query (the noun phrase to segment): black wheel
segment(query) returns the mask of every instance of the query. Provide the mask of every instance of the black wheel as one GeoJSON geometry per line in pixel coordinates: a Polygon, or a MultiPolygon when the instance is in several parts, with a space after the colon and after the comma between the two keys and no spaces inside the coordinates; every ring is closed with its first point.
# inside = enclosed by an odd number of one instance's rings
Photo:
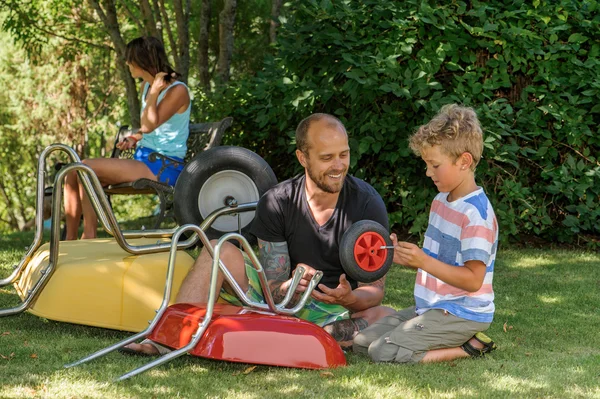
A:
{"type": "Polygon", "coordinates": [[[389,249],[381,249],[382,246],[391,246],[392,243],[389,237],[389,232],[380,224],[374,221],[368,220],[363,220],[353,224],[344,234],[340,242],[339,255],[342,266],[347,275],[358,282],[369,283],[377,280],[384,276],[388,271],[392,263],[393,257],[393,250],[389,249]]]}
{"type": "MultiPolygon", "coordinates": [[[[188,224],[200,225],[209,214],[233,201],[239,204],[257,201],[266,191],[277,183],[277,178],[268,163],[258,155],[248,149],[232,146],[218,146],[196,155],[185,167],[178,179],[174,191],[174,207],[175,219],[179,225],[188,224]]],[[[209,238],[218,238],[228,232],[238,231],[238,223],[241,224],[242,234],[252,243],[255,238],[248,233],[255,212],[240,212],[238,221],[238,215],[228,215],[217,218],[206,232],[209,238]]]]}

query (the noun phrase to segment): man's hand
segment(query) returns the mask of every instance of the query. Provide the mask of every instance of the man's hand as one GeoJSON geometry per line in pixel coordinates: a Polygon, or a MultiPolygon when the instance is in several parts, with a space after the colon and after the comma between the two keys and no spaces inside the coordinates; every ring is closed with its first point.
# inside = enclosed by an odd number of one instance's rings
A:
{"type": "Polygon", "coordinates": [[[319,288],[322,292],[313,291],[312,296],[315,300],[330,304],[337,304],[346,307],[354,302],[355,300],[350,283],[347,280],[345,274],[340,274],[339,285],[335,288],[329,288],[323,284],[319,284],[319,288]]]}
{"type": "Polygon", "coordinates": [[[394,253],[393,262],[398,264],[417,269],[417,268],[421,268],[425,261],[427,256],[421,248],[414,244],[406,242],[398,242],[396,234],[391,234],[390,238],[394,246],[394,253]]]}
{"type": "MultiPolygon", "coordinates": [[[[303,263],[299,263],[296,267],[304,267],[305,271],[295,291],[296,294],[300,294],[306,291],[309,283],[312,278],[317,271],[313,268],[303,263]]],[[[291,284],[292,279],[290,278],[281,284],[281,287],[286,293],[291,284]]]]}

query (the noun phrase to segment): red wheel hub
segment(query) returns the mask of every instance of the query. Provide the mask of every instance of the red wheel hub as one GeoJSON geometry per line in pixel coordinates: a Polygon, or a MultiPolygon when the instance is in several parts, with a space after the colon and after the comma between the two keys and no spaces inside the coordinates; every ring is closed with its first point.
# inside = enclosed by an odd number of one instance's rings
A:
{"type": "Polygon", "coordinates": [[[380,269],[385,263],[387,256],[387,249],[379,249],[383,246],[387,245],[383,237],[379,234],[375,232],[365,232],[357,238],[354,248],[354,257],[356,262],[361,269],[371,272],[380,269]]]}

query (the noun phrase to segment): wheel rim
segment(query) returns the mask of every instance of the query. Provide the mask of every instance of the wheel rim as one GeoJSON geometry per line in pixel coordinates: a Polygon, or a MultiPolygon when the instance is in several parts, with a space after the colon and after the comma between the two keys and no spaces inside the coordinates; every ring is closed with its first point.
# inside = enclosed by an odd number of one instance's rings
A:
{"type": "MultiPolygon", "coordinates": [[[[244,173],[234,170],[225,170],[216,173],[207,179],[200,190],[198,197],[198,208],[203,219],[215,210],[226,206],[226,201],[233,199],[239,204],[250,202],[256,202],[260,197],[258,189],[252,179],[244,173]]],[[[224,232],[238,231],[238,215],[224,215],[215,220],[211,227],[216,230],[224,232]]],[[[244,228],[253,220],[255,212],[243,212],[239,214],[241,224],[240,228],[244,228]]]]}
{"type": "Polygon", "coordinates": [[[387,258],[387,249],[380,249],[381,247],[387,245],[384,238],[379,234],[375,232],[365,232],[357,238],[354,248],[354,257],[357,264],[363,270],[370,272],[380,269],[384,264],[387,258]]]}

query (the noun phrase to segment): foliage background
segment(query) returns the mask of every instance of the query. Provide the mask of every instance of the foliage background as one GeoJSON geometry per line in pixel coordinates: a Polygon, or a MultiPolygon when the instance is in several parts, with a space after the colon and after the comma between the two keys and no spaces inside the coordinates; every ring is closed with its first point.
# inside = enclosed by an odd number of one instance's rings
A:
{"type": "Polygon", "coordinates": [[[393,2],[334,2],[313,0],[296,4],[279,33],[277,53],[266,60],[264,69],[252,79],[241,80],[199,103],[198,116],[233,115],[236,122],[231,142],[253,149],[267,159],[281,179],[299,171],[293,159],[293,130],[301,118],[313,112],[329,112],[343,119],[351,135],[353,173],[374,185],[387,202],[391,223],[398,229],[421,234],[427,222],[428,207],[436,189],[424,174],[422,163],[408,150],[407,139],[417,126],[428,121],[444,103],[458,102],[476,108],[484,128],[485,140],[484,158],[477,170],[477,180],[485,187],[495,207],[503,238],[534,236],[571,243],[597,245],[600,228],[600,137],[598,127],[600,120],[600,19],[597,2],[522,2],[435,2],[419,1],[393,2]]]}
{"type": "MultiPolygon", "coordinates": [[[[281,181],[299,171],[293,155],[295,125],[311,112],[329,112],[343,119],[351,135],[352,173],[370,182],[384,197],[394,229],[417,236],[423,232],[435,187],[424,174],[422,162],[408,150],[407,139],[417,126],[428,121],[442,105],[455,101],[476,108],[484,128],[485,152],[476,176],[494,204],[503,240],[531,242],[532,237],[597,247],[600,241],[600,164],[597,158],[600,147],[600,49],[598,1],[465,1],[443,2],[421,1],[308,1],[284,3],[276,43],[269,47],[268,34],[270,1],[239,2],[230,83],[213,82],[209,89],[197,85],[197,70],[191,67],[189,83],[194,89],[194,120],[201,121],[233,116],[235,122],[225,142],[251,148],[269,161],[281,181]]],[[[91,155],[101,154],[116,129],[113,124],[128,118],[122,86],[114,69],[114,54],[102,47],[107,41],[105,30],[88,22],[79,32],[78,42],[52,37],[37,50],[18,50],[23,40],[0,52],[0,81],[11,93],[0,93],[0,137],[2,141],[1,182],[14,175],[20,186],[10,191],[23,209],[19,220],[9,215],[16,207],[0,197],[0,231],[20,228],[32,215],[31,191],[35,156],[51,139],[82,144],[91,155]]],[[[223,2],[213,1],[210,55],[214,65],[218,51],[217,14],[223,2]]],[[[128,38],[139,34],[134,24],[121,16],[128,38]]],[[[193,17],[190,24],[191,38],[197,37],[198,27],[193,17]]],[[[197,16],[199,2],[193,1],[192,14],[197,16]]],[[[57,0],[36,1],[41,4],[62,3],[57,0]]],[[[191,59],[196,59],[193,38],[191,59]]],[[[64,9],[53,9],[53,18],[64,9]]]]}

